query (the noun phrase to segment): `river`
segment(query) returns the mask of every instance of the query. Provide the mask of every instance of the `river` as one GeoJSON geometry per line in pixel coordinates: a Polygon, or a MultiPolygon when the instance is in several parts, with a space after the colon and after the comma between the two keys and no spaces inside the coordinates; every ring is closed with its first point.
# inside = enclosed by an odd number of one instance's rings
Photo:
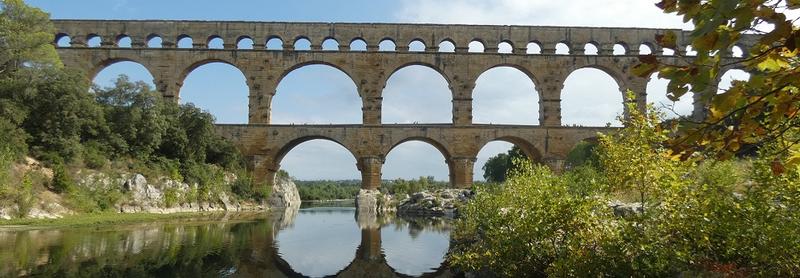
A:
{"type": "Polygon", "coordinates": [[[448,220],[358,216],[354,207],[307,207],[298,209],[261,213],[203,216],[196,219],[92,227],[13,230],[0,230],[0,277],[30,276],[55,277],[290,277],[451,277],[444,260],[448,248],[451,227],[448,220]]]}

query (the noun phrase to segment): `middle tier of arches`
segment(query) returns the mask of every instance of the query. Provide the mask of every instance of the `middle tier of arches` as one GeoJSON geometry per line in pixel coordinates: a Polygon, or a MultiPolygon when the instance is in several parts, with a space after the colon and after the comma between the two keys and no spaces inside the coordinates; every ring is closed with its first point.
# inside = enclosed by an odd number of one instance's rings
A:
{"type": "Polygon", "coordinates": [[[624,92],[628,90],[635,91],[637,107],[643,108],[646,101],[646,90],[649,79],[635,76],[629,70],[640,61],[635,57],[593,56],[589,57],[559,56],[488,55],[472,56],[449,53],[391,53],[369,52],[357,53],[317,52],[296,53],[288,52],[251,52],[192,50],[63,48],[58,50],[67,66],[85,70],[90,78],[106,67],[121,61],[129,61],[141,64],[151,73],[158,91],[168,98],[178,99],[183,82],[193,70],[210,63],[223,63],[233,66],[244,75],[249,91],[248,124],[271,124],[271,108],[278,86],[285,77],[297,69],[312,65],[324,65],[337,69],[353,81],[360,99],[364,125],[381,125],[382,107],[387,82],[399,71],[410,66],[425,67],[440,75],[447,85],[452,98],[452,125],[468,125],[473,123],[472,114],[473,91],[477,80],[486,72],[496,68],[511,68],[530,78],[535,87],[534,93],[538,100],[538,124],[544,126],[562,126],[561,109],[562,91],[565,81],[573,72],[587,68],[598,70],[610,77],[618,87],[620,104],[631,101],[624,92]]]}

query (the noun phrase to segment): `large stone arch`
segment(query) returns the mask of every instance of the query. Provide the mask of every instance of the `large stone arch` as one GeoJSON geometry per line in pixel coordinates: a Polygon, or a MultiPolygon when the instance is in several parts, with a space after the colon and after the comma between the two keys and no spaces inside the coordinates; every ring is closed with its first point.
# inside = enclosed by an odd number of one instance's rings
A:
{"type": "MultiPolygon", "coordinates": [[[[242,66],[238,64],[234,61],[226,59],[229,57],[208,57],[210,58],[205,58],[194,61],[192,61],[183,67],[178,77],[178,84],[182,85],[186,78],[195,70],[203,66],[214,63],[219,63],[226,64],[235,68],[248,80],[247,75],[242,66]]],[[[247,81],[248,89],[250,86],[249,81],[247,81]]]]}
{"type": "Polygon", "coordinates": [[[345,138],[335,138],[331,136],[319,135],[303,135],[305,136],[300,136],[278,143],[279,146],[275,151],[271,158],[272,165],[277,169],[285,156],[293,149],[299,145],[306,142],[314,140],[325,140],[330,141],[336,143],[346,149],[357,161],[359,156],[357,154],[354,147],[348,145],[344,139],[345,138]]]}
{"type": "MultiPolygon", "coordinates": [[[[101,71],[115,64],[122,62],[132,62],[143,66],[152,77],[156,79],[156,76],[152,70],[150,65],[145,61],[134,58],[128,57],[115,56],[100,60],[96,63],[89,69],[87,73],[87,77],[90,81],[94,80],[101,71]]],[[[152,82],[156,83],[155,80],[152,82]]]]}
{"type": "Polygon", "coordinates": [[[535,93],[537,110],[536,112],[539,118],[539,125],[542,125],[541,118],[546,112],[543,104],[543,100],[547,99],[540,86],[542,83],[541,78],[535,75],[530,67],[515,63],[496,63],[482,66],[479,70],[470,73],[466,83],[470,85],[468,88],[468,94],[465,101],[469,102],[470,123],[475,123],[476,109],[476,88],[478,88],[478,81],[481,77],[495,69],[507,68],[515,70],[527,77],[533,85],[533,95],[535,93]]]}
{"type": "Polygon", "coordinates": [[[520,148],[525,155],[533,162],[541,162],[544,157],[544,152],[538,147],[533,143],[528,140],[518,136],[506,135],[502,135],[500,136],[483,138],[480,142],[476,144],[477,148],[474,149],[471,155],[474,157],[476,157],[480,151],[488,144],[492,142],[499,141],[510,143],[520,148]]]}
{"type": "Polygon", "coordinates": [[[440,74],[440,75],[446,82],[450,91],[452,97],[456,97],[455,92],[452,88],[453,84],[453,80],[443,67],[430,63],[423,61],[412,61],[408,62],[383,68],[389,68],[392,70],[388,74],[384,74],[379,82],[382,86],[378,96],[383,97],[384,95],[384,91],[388,80],[399,71],[406,68],[413,66],[420,66],[428,68],[440,74]]]}
{"type": "Polygon", "coordinates": [[[448,174],[451,185],[455,184],[454,179],[456,175],[453,160],[453,155],[452,148],[445,144],[433,138],[422,135],[411,135],[386,145],[384,147],[381,153],[381,158],[384,162],[391,151],[401,144],[413,141],[422,142],[432,146],[438,150],[443,157],[445,161],[444,161],[448,169],[448,174]]]}
{"type": "Polygon", "coordinates": [[[284,78],[294,71],[307,66],[318,65],[322,65],[331,67],[345,74],[356,86],[359,92],[359,96],[362,97],[359,82],[355,82],[357,81],[352,72],[348,71],[347,67],[338,64],[333,62],[321,60],[310,60],[292,65],[285,68],[280,71],[280,75],[277,76],[275,83],[277,87],[284,78]]]}

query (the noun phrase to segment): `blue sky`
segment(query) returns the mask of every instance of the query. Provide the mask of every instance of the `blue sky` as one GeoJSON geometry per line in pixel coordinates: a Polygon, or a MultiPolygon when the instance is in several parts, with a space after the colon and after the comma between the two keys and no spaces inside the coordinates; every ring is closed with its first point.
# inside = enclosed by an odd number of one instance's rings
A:
{"type": "MultiPolygon", "coordinates": [[[[626,27],[689,28],[679,17],[664,14],[652,5],[654,0],[621,1],[617,0],[573,0],[567,5],[557,1],[506,0],[456,0],[442,1],[420,0],[387,1],[379,0],[332,1],[314,0],[273,1],[151,0],[85,0],[67,1],[51,0],[27,0],[28,4],[41,8],[57,19],[159,19],[321,22],[365,22],[499,24],[626,27]]],[[[273,123],[361,123],[361,105],[353,81],[341,72],[329,67],[319,65],[304,67],[290,73],[279,85],[273,104],[273,123]]],[[[434,71],[424,67],[408,67],[393,74],[385,89],[383,123],[450,122],[451,100],[446,81],[434,71]]],[[[520,124],[538,124],[538,99],[532,81],[519,71],[509,68],[496,68],[485,73],[478,79],[474,94],[474,122],[483,123],[520,124]]],[[[181,102],[190,102],[212,113],[220,123],[245,123],[247,116],[247,88],[241,73],[230,65],[210,64],[199,68],[187,77],[181,90],[181,102]]],[[[615,116],[622,111],[621,97],[612,78],[598,70],[582,69],[570,75],[562,91],[563,123],[599,126],[615,121],[615,116]],[[585,109],[590,104],[594,109],[585,109]]],[[[281,163],[283,169],[298,179],[360,179],[353,156],[337,144],[320,139],[301,144],[291,151],[281,163]]],[[[383,176],[388,179],[433,176],[439,180],[447,180],[448,175],[443,156],[433,147],[424,143],[411,141],[398,146],[388,156],[383,168],[383,176]]],[[[103,70],[94,81],[101,85],[108,85],[118,74],[127,74],[134,80],[141,80],[152,84],[152,78],[142,66],[132,63],[118,63],[103,70]]],[[[475,180],[482,180],[481,167],[487,158],[509,149],[512,145],[502,142],[492,142],[481,150],[475,168],[475,180]]],[[[665,96],[666,81],[652,80],[648,88],[648,101],[669,104],[665,96]]],[[[676,104],[676,110],[687,114],[692,102],[687,97],[676,104]]]]}

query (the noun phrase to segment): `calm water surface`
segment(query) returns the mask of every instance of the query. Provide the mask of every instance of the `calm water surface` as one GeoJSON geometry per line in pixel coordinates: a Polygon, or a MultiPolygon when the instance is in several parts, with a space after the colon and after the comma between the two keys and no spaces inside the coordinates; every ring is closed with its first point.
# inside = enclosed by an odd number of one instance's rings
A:
{"type": "Polygon", "coordinates": [[[0,277],[30,276],[51,277],[95,277],[99,276],[126,277],[276,277],[447,277],[451,275],[443,263],[449,244],[450,224],[447,220],[357,216],[353,207],[311,207],[270,213],[209,216],[198,219],[112,226],[14,231],[0,229],[0,277]]]}

